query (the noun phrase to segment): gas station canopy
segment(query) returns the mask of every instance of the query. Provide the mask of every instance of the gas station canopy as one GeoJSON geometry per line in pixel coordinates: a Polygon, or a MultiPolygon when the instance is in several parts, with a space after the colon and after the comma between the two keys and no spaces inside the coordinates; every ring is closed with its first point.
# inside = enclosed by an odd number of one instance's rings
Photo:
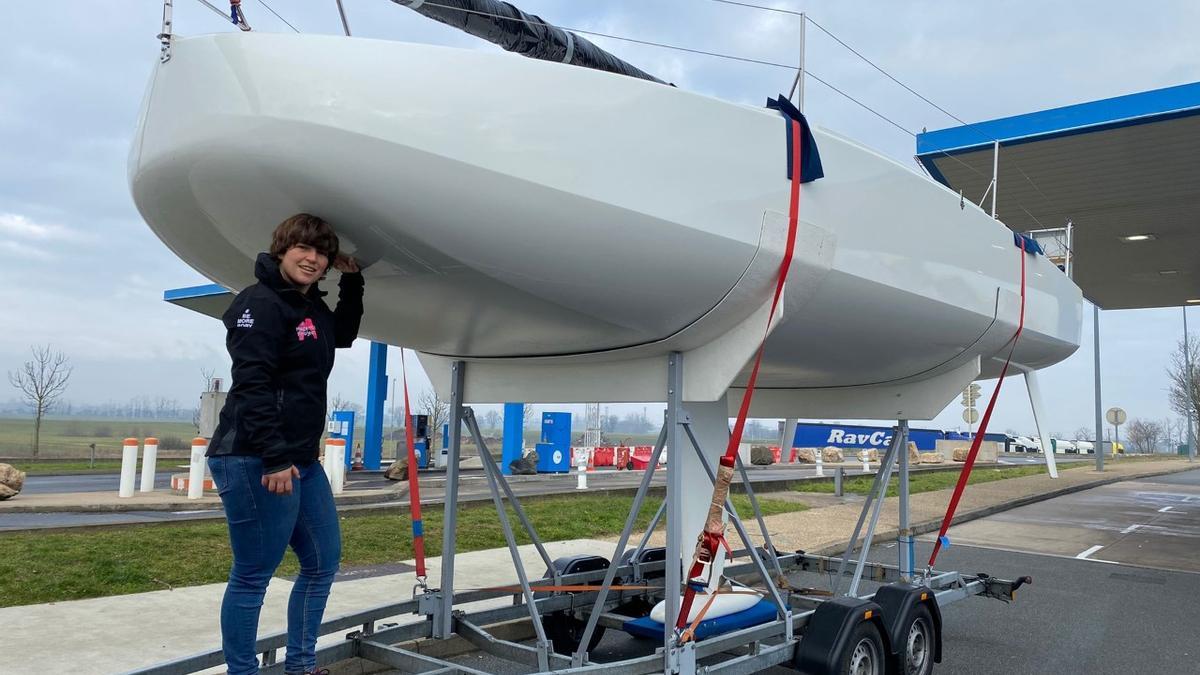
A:
{"type": "Polygon", "coordinates": [[[166,290],[164,294],[164,301],[189,309],[214,318],[220,319],[233,300],[234,294],[218,284],[208,284],[197,286],[166,290]]]}
{"type": "Polygon", "coordinates": [[[934,179],[990,211],[994,160],[998,168],[996,213],[999,219],[1014,230],[1023,232],[1072,226],[1072,276],[1087,298],[1106,310],[1177,306],[1200,301],[1200,83],[1193,83],[918,134],[917,158],[934,179]]]}

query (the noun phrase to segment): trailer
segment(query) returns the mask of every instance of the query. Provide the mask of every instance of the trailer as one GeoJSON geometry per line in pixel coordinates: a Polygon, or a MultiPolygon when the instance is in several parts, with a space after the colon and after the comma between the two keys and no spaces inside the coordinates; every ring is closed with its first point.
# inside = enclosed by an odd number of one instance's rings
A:
{"type": "MultiPolygon", "coordinates": [[[[345,640],[317,649],[319,666],[356,658],[405,673],[483,673],[444,654],[469,648],[505,660],[521,672],[577,674],[694,673],[750,673],[781,665],[812,675],[930,673],[942,657],[942,607],[976,596],[1010,602],[1028,577],[1008,581],[984,574],[916,568],[914,540],[908,522],[908,483],[907,422],[900,419],[843,555],[837,558],[775,548],[743,466],[737,468],[753,512],[742,517],[727,499],[726,510],[742,545],[734,554],[749,561],[724,568],[725,578],[761,587],[769,612],[742,626],[718,619],[693,623],[694,640],[669,627],[647,653],[604,663],[590,655],[606,629],[637,633],[637,621],[644,627],[651,607],[682,582],[678,538],[669,527],[666,548],[647,545],[654,530],[682,499],[677,463],[660,468],[657,460],[668,446],[696,452],[710,479],[716,477],[697,441],[677,388],[669,390],[665,421],[612,556],[568,556],[551,561],[538,535],[487,448],[472,409],[463,402],[463,377],[468,364],[456,361],[454,368],[441,570],[437,586],[417,586],[411,598],[324,620],[319,635],[344,634],[345,640]],[[454,559],[462,433],[464,427],[481,450],[485,474],[514,565],[517,585],[479,590],[456,590],[454,559]],[[898,564],[884,564],[868,559],[892,471],[898,474],[900,489],[900,528],[898,564]],[[646,502],[655,470],[668,471],[666,495],[638,544],[630,546],[637,515],[646,502]],[[540,578],[530,576],[517,552],[516,528],[526,531],[547,568],[540,578]],[[793,588],[787,578],[801,572],[832,576],[831,589],[793,588]],[[504,600],[500,606],[466,609],[468,604],[504,600]],[[756,528],[764,544],[755,546],[748,528],[756,528]],[[506,506],[514,510],[518,523],[508,520],[506,506]]],[[[223,665],[221,650],[215,649],[133,672],[145,675],[175,675],[223,665]]],[[[276,633],[257,640],[264,673],[283,673],[278,653],[286,644],[286,633],[276,633]]],[[[682,364],[672,359],[671,375],[681,377],[682,364]]]]}

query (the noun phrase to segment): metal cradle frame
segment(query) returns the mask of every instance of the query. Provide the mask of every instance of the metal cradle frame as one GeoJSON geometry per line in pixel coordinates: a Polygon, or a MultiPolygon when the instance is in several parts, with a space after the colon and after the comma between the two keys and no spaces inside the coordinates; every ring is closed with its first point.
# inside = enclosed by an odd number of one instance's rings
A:
{"type": "MultiPolygon", "coordinates": [[[[611,589],[619,576],[625,585],[638,585],[655,572],[665,576],[665,589],[680,589],[683,545],[677,528],[668,526],[665,562],[639,562],[639,555],[665,514],[668,523],[681,521],[681,472],[667,469],[667,494],[637,546],[629,564],[620,565],[664,448],[684,448],[684,441],[694,449],[711,481],[714,469],[701,451],[682,401],[683,355],[672,352],[668,357],[667,407],[665,421],[607,570],[561,575],[487,448],[472,410],[463,403],[466,362],[453,363],[449,447],[440,588],[417,589],[415,598],[325,620],[318,633],[323,636],[347,631],[344,641],[317,649],[319,666],[356,657],[410,673],[477,673],[481,671],[413,649],[414,641],[461,639],[470,647],[531,668],[531,672],[628,674],[645,673],[751,673],[791,661],[804,631],[821,599],[791,591],[783,581],[788,572],[836,573],[834,595],[840,590],[843,577],[850,577],[848,595],[857,595],[862,581],[885,582],[914,580],[914,541],[908,524],[908,422],[899,421],[844,555],[838,558],[796,553],[782,554],[775,549],[744,467],[739,460],[737,467],[765,546],[756,547],[731,501],[725,507],[749,562],[725,567],[724,576],[760,581],[777,610],[774,621],[681,645],[676,630],[665,630],[663,645],[650,655],[603,664],[589,660],[586,648],[597,626],[621,628],[627,618],[611,610],[634,599],[654,601],[666,595],[666,627],[674,626],[679,610],[680,593],[611,589]],[[491,494],[518,577],[519,593],[509,589],[455,591],[454,561],[458,507],[459,463],[464,425],[479,449],[491,494]],[[867,561],[892,472],[899,465],[900,525],[898,566],[867,561]],[[554,611],[588,617],[578,650],[570,656],[554,653],[541,619],[554,611]],[[532,582],[518,553],[516,536],[505,506],[505,499],[553,576],[532,582]],[[498,627],[529,621],[533,631],[533,644],[497,637],[498,627]],[[534,585],[600,584],[595,590],[562,594],[533,593],[534,585]],[[512,604],[467,612],[455,606],[510,597],[512,604]],[[400,624],[385,621],[416,614],[421,620],[400,624]]],[[[1011,583],[989,577],[924,571],[920,576],[942,606],[977,594],[1007,600],[1011,583]]],[[[190,673],[224,664],[219,648],[133,672],[157,675],[190,673]]],[[[259,638],[255,649],[263,655],[263,673],[283,673],[277,654],[286,644],[286,632],[259,638]]]]}

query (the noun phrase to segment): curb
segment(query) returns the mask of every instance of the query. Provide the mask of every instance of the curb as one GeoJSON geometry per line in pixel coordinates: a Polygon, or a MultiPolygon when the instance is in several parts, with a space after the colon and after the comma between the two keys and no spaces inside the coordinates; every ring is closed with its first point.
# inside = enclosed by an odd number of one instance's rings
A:
{"type": "MultiPolygon", "coordinates": [[[[1029,495],[1007,502],[996,504],[957,514],[951,521],[951,526],[961,524],[1020,507],[1091,489],[1124,481],[1151,478],[1194,470],[1199,467],[1191,465],[1184,467],[1143,474],[1119,477],[1103,478],[1038,494],[1029,495]]],[[[941,527],[941,518],[912,524],[910,528],[913,537],[939,531],[941,527]]],[[[894,540],[899,536],[899,528],[891,528],[882,532],[877,532],[871,543],[872,546],[894,540]]],[[[845,554],[845,545],[830,545],[813,552],[815,555],[832,556],[845,554]]]]}

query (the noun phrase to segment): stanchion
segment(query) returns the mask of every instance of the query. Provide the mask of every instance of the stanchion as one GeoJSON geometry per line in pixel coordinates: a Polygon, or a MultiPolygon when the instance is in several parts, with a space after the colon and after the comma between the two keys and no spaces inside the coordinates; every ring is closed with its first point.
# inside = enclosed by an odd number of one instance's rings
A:
{"type": "Polygon", "coordinates": [[[341,494],[344,488],[345,476],[345,439],[330,438],[326,442],[323,466],[330,483],[332,494],[341,494]]]}
{"type": "Polygon", "coordinates": [[[198,437],[192,441],[187,499],[202,499],[204,489],[205,459],[208,443],[206,439],[198,437]]]}
{"type": "Polygon", "coordinates": [[[138,440],[134,438],[126,438],[123,443],[122,462],[118,496],[122,498],[132,497],[134,493],[138,450],[138,440]]]}
{"type": "Polygon", "coordinates": [[[823,466],[823,461],[824,449],[818,448],[815,452],[815,459],[816,471],[815,475],[818,477],[824,477],[823,466]]]}
{"type": "Polygon", "coordinates": [[[151,493],[154,489],[158,443],[158,439],[153,437],[149,437],[144,440],[142,467],[140,485],[140,492],[145,493],[151,493]]]}
{"type": "Polygon", "coordinates": [[[860,453],[860,458],[862,462],[862,469],[864,473],[870,473],[869,458],[868,454],[865,450],[860,453]]]}

